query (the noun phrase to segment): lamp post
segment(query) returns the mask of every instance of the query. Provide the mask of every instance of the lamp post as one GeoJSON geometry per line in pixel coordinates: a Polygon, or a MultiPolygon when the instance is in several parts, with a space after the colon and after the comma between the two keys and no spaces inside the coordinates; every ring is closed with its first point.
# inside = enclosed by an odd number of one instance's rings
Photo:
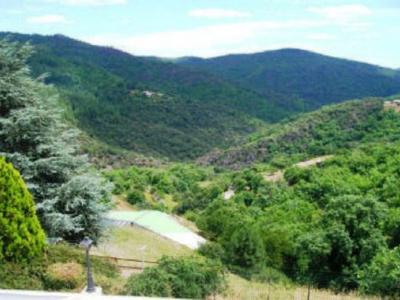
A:
{"type": "Polygon", "coordinates": [[[86,253],[86,257],[87,277],[87,287],[86,292],[91,293],[95,292],[95,286],[92,274],[91,267],[90,259],[89,254],[90,249],[93,243],[93,242],[90,238],[86,237],[80,242],[80,246],[85,249],[86,253]]]}

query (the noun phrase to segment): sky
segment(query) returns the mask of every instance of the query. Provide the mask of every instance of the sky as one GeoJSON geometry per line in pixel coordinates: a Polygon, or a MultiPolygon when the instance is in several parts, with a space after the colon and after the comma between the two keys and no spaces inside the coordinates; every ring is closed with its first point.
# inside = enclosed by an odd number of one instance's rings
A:
{"type": "Polygon", "coordinates": [[[290,47],[314,51],[325,54],[367,62],[393,68],[400,68],[400,0],[255,0],[0,0],[0,31],[47,34],[62,34],[95,44],[110,46],[138,55],[169,57],[192,56],[211,57],[234,53],[249,53],[290,47]]]}

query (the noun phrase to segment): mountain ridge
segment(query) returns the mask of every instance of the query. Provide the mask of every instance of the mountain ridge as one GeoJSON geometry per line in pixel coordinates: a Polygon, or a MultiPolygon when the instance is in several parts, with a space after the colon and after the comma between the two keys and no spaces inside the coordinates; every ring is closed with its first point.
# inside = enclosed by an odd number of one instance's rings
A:
{"type": "MultiPolygon", "coordinates": [[[[335,75],[335,80],[320,84],[314,80],[322,81],[318,66],[323,63],[324,69],[323,75],[329,75],[331,71],[330,63],[339,65],[345,69],[353,69],[360,64],[295,49],[283,50],[287,58],[277,57],[277,63],[272,64],[272,75],[267,72],[272,79],[263,89],[246,84],[246,80],[257,82],[244,76],[228,79],[225,75],[177,61],[160,61],[156,58],[135,56],[111,47],[96,46],[58,34],[49,36],[20,34],[7,32],[0,35],[14,41],[31,43],[35,48],[35,54],[29,61],[34,77],[47,73],[46,83],[55,84],[66,103],[70,116],[89,136],[113,148],[136,152],[142,155],[175,160],[189,160],[198,158],[215,149],[225,149],[241,143],[248,135],[294,115],[318,108],[325,104],[344,101],[351,96],[385,96],[393,91],[400,92],[400,76],[393,70],[362,68],[343,76],[335,75]],[[306,57],[307,68],[303,68],[305,62],[297,57],[291,57],[292,52],[306,57]],[[360,75],[365,83],[360,86],[351,81],[360,75]],[[331,100],[323,95],[333,90],[336,98],[331,100]],[[298,89],[312,94],[309,98],[298,94],[298,89]],[[306,80],[296,73],[298,69],[305,70],[306,80]],[[370,90],[371,86],[381,88],[370,90]]],[[[250,63],[245,69],[239,69],[239,73],[249,70],[255,74],[266,70],[257,71],[257,65],[250,63]]],[[[231,65],[220,64],[222,72],[231,72],[231,65]]],[[[246,54],[251,62],[255,59],[253,55],[246,54]]],[[[269,51],[259,55],[269,55],[269,51]]],[[[190,62],[196,58],[186,58],[190,62]]]]}
{"type": "Polygon", "coordinates": [[[185,57],[177,60],[176,63],[205,71],[232,81],[243,87],[251,89],[268,97],[272,91],[279,95],[285,95],[289,102],[289,106],[299,100],[303,101],[305,110],[318,108],[322,105],[348,100],[373,96],[388,96],[398,93],[400,81],[400,73],[394,69],[386,68],[366,63],[321,54],[305,50],[292,48],[283,48],[283,49],[247,54],[233,54],[205,59],[194,57],[185,57]]]}

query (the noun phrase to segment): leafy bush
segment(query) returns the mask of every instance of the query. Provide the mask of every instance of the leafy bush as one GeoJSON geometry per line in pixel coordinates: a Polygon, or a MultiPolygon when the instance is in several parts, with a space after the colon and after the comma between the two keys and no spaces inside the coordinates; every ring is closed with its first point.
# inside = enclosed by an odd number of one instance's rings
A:
{"type": "Polygon", "coordinates": [[[133,205],[142,204],[146,202],[146,200],[143,193],[137,190],[132,190],[134,191],[129,192],[127,196],[127,201],[131,204],[133,205]]]}
{"type": "Polygon", "coordinates": [[[26,264],[5,262],[0,264],[0,289],[15,289],[38,290],[44,290],[43,276],[44,278],[44,269],[42,265],[37,263],[26,264]]]}
{"type": "Polygon", "coordinates": [[[225,287],[225,276],[222,266],[218,262],[199,257],[194,256],[177,259],[167,257],[163,257],[159,262],[157,267],[146,268],[142,274],[137,275],[133,275],[129,278],[125,288],[126,293],[130,295],[151,296],[159,296],[185,298],[202,298],[223,291],[225,287]]]}
{"type": "Polygon", "coordinates": [[[172,297],[173,295],[172,287],[171,287],[169,274],[164,270],[160,268],[147,268],[139,275],[134,275],[129,278],[126,284],[125,289],[126,293],[130,295],[137,295],[153,297],[153,296],[164,297],[172,297]]]}
{"type": "Polygon", "coordinates": [[[20,262],[26,262],[41,256],[43,252],[45,244],[45,235],[36,216],[36,211],[33,199],[19,173],[15,170],[11,164],[5,162],[4,158],[0,157],[0,260],[3,259],[7,261],[20,262]]]}
{"type": "Polygon", "coordinates": [[[392,299],[399,299],[400,295],[400,287],[399,283],[400,273],[400,247],[397,247],[391,250],[385,250],[377,254],[373,259],[370,264],[363,269],[359,274],[359,279],[361,291],[365,293],[384,296],[388,296],[392,299]]]}
{"type": "Polygon", "coordinates": [[[46,273],[45,280],[45,285],[46,289],[50,290],[54,290],[75,289],[83,286],[85,277],[83,267],[79,264],[75,262],[71,262],[69,263],[56,263],[49,266],[46,273]]]}
{"type": "Polygon", "coordinates": [[[210,259],[221,261],[224,257],[225,255],[225,251],[223,247],[219,244],[214,242],[205,242],[207,243],[201,245],[198,250],[198,253],[210,259]]]}

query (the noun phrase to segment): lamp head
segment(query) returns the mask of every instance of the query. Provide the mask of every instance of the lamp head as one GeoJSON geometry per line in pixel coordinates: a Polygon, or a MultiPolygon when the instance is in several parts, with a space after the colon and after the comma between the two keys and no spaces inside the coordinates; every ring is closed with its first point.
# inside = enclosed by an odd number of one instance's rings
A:
{"type": "Polygon", "coordinates": [[[93,242],[89,237],[85,237],[80,243],[80,245],[79,243],[80,247],[87,249],[89,249],[93,243],[93,242]]]}

